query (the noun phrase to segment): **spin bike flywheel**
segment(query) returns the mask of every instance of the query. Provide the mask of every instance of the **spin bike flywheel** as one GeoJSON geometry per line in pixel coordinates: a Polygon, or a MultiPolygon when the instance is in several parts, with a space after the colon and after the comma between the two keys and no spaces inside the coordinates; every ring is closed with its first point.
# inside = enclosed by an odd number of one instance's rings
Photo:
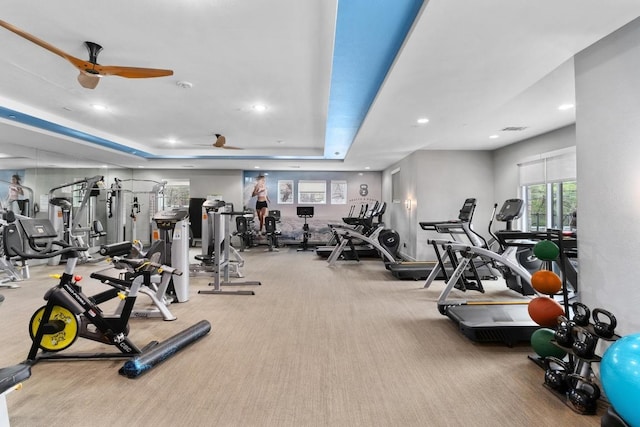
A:
{"type": "MultiPolygon", "coordinates": [[[[38,346],[45,351],[55,352],[60,351],[65,349],[74,343],[79,334],[79,317],[63,306],[54,305],[49,319],[49,325],[43,325],[50,330],[45,332],[38,346]]],[[[32,341],[35,341],[36,335],[41,323],[46,306],[43,306],[33,314],[29,323],[29,331],[32,341]]]]}

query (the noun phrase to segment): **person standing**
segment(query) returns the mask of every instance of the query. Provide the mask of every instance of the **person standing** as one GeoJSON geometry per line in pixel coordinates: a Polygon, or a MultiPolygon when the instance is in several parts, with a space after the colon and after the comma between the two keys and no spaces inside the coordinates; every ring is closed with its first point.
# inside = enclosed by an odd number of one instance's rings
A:
{"type": "Polygon", "coordinates": [[[265,219],[268,214],[268,204],[270,201],[266,184],[266,177],[263,175],[259,175],[256,179],[256,183],[252,193],[252,197],[256,197],[256,211],[259,221],[259,232],[263,232],[264,223],[265,219]]]}

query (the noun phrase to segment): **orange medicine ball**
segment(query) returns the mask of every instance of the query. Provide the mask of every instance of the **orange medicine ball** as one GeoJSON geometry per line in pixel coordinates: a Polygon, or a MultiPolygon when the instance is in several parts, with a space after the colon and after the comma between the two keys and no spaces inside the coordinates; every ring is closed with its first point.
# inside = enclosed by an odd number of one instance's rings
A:
{"type": "Polygon", "coordinates": [[[562,281],[560,277],[555,273],[551,271],[547,270],[539,270],[532,275],[531,280],[531,284],[534,289],[539,292],[548,295],[552,295],[557,293],[561,290],[562,286],[562,281]]]}
{"type": "Polygon", "coordinates": [[[551,328],[555,327],[557,324],[557,317],[564,314],[564,310],[560,304],[552,298],[546,297],[538,297],[531,300],[528,305],[528,312],[532,320],[542,327],[551,328]]]}

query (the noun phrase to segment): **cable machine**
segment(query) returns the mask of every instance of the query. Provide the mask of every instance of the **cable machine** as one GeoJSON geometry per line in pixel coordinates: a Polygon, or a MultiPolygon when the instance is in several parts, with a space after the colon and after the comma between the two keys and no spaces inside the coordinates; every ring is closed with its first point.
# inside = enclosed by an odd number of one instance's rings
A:
{"type": "MultiPolygon", "coordinates": [[[[106,235],[100,221],[96,219],[96,199],[104,185],[103,176],[98,175],[93,177],[80,180],[52,188],[49,192],[49,218],[58,234],[58,239],[68,243],[68,245],[93,248],[99,246],[96,241],[106,235]],[[71,197],[56,196],[56,191],[71,187],[71,197]],[[74,201],[76,197],[74,193],[78,193],[80,202],[78,207],[74,210],[74,201]]],[[[89,250],[82,253],[77,262],[86,262],[93,259],[92,252],[98,252],[89,250]]],[[[48,265],[56,265],[60,263],[61,257],[57,256],[49,259],[48,265]]]]}
{"type": "Polygon", "coordinates": [[[115,177],[107,196],[107,218],[108,223],[107,232],[107,240],[111,243],[126,241],[134,242],[143,239],[142,244],[147,245],[151,243],[151,236],[154,226],[153,215],[165,207],[161,202],[167,182],[141,179],[128,179],[122,180],[115,177]],[[153,184],[150,190],[140,191],[133,189],[125,189],[122,184],[126,182],[134,183],[149,183],[153,184]],[[140,230],[139,226],[146,228],[140,230]],[[140,222],[140,218],[146,219],[140,222]]]}

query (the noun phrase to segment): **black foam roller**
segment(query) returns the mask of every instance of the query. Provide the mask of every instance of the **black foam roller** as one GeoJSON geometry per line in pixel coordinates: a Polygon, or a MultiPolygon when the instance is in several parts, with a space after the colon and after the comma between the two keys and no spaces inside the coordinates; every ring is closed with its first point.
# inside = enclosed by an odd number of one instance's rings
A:
{"type": "Polygon", "coordinates": [[[127,361],[119,371],[120,374],[131,378],[136,378],[162,362],[166,360],[191,343],[196,341],[205,336],[211,329],[211,325],[207,320],[202,320],[154,347],[150,350],[139,355],[127,361]]]}
{"type": "Polygon", "coordinates": [[[127,255],[131,252],[132,248],[132,244],[129,240],[124,242],[117,243],[101,245],[99,251],[100,255],[105,256],[118,256],[127,255]]]}

